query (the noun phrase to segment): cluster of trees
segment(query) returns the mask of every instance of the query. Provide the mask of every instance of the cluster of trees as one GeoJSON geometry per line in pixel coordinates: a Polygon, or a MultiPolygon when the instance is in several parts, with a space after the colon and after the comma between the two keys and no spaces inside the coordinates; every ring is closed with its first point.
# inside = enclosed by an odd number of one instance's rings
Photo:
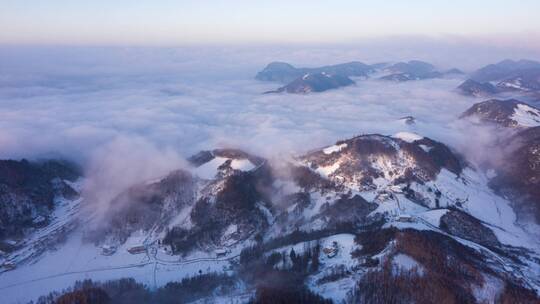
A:
{"type": "Polygon", "coordinates": [[[188,230],[179,227],[175,227],[167,231],[162,243],[170,245],[175,254],[188,252],[196,247],[200,247],[205,244],[214,244],[219,243],[223,230],[232,223],[243,226],[245,231],[255,230],[264,231],[267,225],[265,217],[257,207],[257,203],[269,201],[260,187],[261,181],[269,178],[268,168],[261,167],[254,172],[249,172],[237,171],[225,179],[221,188],[216,194],[214,203],[210,197],[202,197],[195,204],[190,214],[191,221],[194,223],[194,227],[188,230]]]}
{"type": "Polygon", "coordinates": [[[316,230],[308,232],[299,230],[296,230],[289,234],[272,239],[264,243],[261,242],[249,247],[243,249],[240,254],[240,264],[244,265],[248,264],[252,261],[255,261],[261,259],[264,253],[278,248],[304,242],[310,242],[331,235],[329,231],[325,230],[316,230]]]}
{"type": "Polygon", "coordinates": [[[359,280],[351,302],[356,303],[475,303],[475,299],[470,290],[471,283],[481,287],[484,279],[478,269],[482,269],[482,264],[479,256],[467,247],[460,244],[450,238],[431,231],[420,231],[407,229],[400,231],[393,228],[378,231],[369,235],[359,234],[354,240],[363,247],[353,252],[353,256],[360,257],[371,256],[382,251],[392,240],[396,241],[396,251],[412,257],[423,266],[424,271],[420,274],[415,270],[398,272],[391,264],[391,259],[383,263],[382,268],[371,271],[359,280]]]}
{"type": "Polygon", "coordinates": [[[40,297],[35,304],[54,304],[58,303],[83,304],[94,304],[117,303],[121,304],[134,303],[148,303],[150,294],[149,290],[143,284],[137,283],[133,278],[126,278],[124,279],[114,280],[103,282],[95,282],[91,280],[76,281],[73,287],[67,289],[60,292],[52,292],[45,296],[40,297]]]}
{"type": "Polygon", "coordinates": [[[237,280],[236,278],[223,273],[213,273],[209,274],[204,274],[197,276],[185,278],[179,282],[172,282],[157,290],[155,297],[156,303],[187,303],[207,296],[213,294],[227,294],[235,289],[237,285],[237,280]]]}
{"type": "Polygon", "coordinates": [[[245,248],[241,253],[240,258],[239,273],[242,279],[247,283],[256,288],[256,296],[252,299],[251,303],[255,304],[278,303],[297,303],[301,304],[308,303],[333,303],[313,293],[306,288],[304,282],[306,277],[311,273],[318,271],[320,264],[319,258],[321,247],[319,243],[312,244],[307,242],[302,252],[296,252],[293,247],[290,251],[275,251],[266,255],[266,248],[270,248],[286,240],[299,239],[310,235],[303,232],[296,232],[295,234],[276,241],[272,246],[268,246],[261,244],[245,248]]]}
{"type": "Polygon", "coordinates": [[[98,288],[87,288],[89,289],[78,290],[65,294],[59,297],[55,302],[57,304],[106,304],[111,303],[111,300],[107,293],[102,289],[98,288]]]}
{"type": "MultiPolygon", "coordinates": [[[[316,242],[315,246],[306,248],[304,250],[302,253],[298,254],[292,248],[289,253],[289,257],[291,264],[289,270],[292,271],[302,273],[312,273],[318,271],[320,263],[319,257],[320,255],[320,244],[316,242]]],[[[286,260],[284,257],[284,261],[286,260]]]]}
{"type": "Polygon", "coordinates": [[[397,272],[391,265],[391,263],[387,263],[382,269],[371,271],[362,277],[357,283],[357,285],[349,299],[349,303],[356,303],[360,304],[375,303],[403,304],[414,303],[422,304],[435,303],[447,304],[468,303],[476,303],[474,296],[470,293],[464,292],[461,290],[454,290],[452,285],[447,285],[446,282],[425,277],[420,274],[415,270],[397,272]]]}
{"type": "Polygon", "coordinates": [[[398,230],[395,228],[387,228],[373,231],[363,232],[356,235],[354,240],[356,244],[360,245],[360,248],[352,252],[351,255],[356,258],[364,256],[371,256],[379,253],[385,248],[386,248],[389,242],[394,239],[398,230]]]}
{"type": "Polygon", "coordinates": [[[404,270],[393,267],[391,259],[385,260],[381,267],[370,271],[359,280],[352,294],[348,299],[350,303],[390,303],[394,304],[409,303],[427,304],[432,303],[452,304],[457,303],[478,303],[472,290],[486,284],[484,275],[490,275],[504,282],[505,286],[496,299],[494,303],[540,303],[540,300],[535,293],[520,286],[507,277],[502,277],[485,265],[483,258],[479,253],[447,236],[431,231],[420,231],[408,229],[398,231],[394,229],[385,229],[371,235],[359,235],[356,241],[363,246],[361,250],[357,250],[354,254],[360,256],[376,254],[386,247],[391,240],[396,240],[394,251],[410,256],[422,266],[422,272],[416,269],[404,270]]]}
{"type": "Polygon", "coordinates": [[[289,242],[299,243],[301,239],[303,240],[307,239],[311,240],[315,235],[320,235],[321,231],[311,232],[303,232],[297,231],[292,234],[278,239],[273,240],[266,244],[260,244],[246,248],[241,252],[240,259],[239,272],[244,281],[256,287],[256,296],[252,299],[251,304],[290,303],[305,304],[309,303],[318,304],[328,304],[333,302],[310,291],[304,284],[305,279],[308,275],[318,271],[320,266],[320,261],[321,247],[318,241],[312,243],[308,241],[300,253],[293,249],[281,252],[276,251],[266,254],[272,247],[289,242]]]}
{"type": "Polygon", "coordinates": [[[540,299],[534,291],[526,289],[522,287],[512,283],[507,283],[503,291],[497,299],[497,304],[513,304],[517,303],[524,304],[535,304],[540,303],[540,299]]]}
{"type": "Polygon", "coordinates": [[[261,287],[257,289],[255,298],[249,304],[292,304],[290,303],[298,304],[333,304],[332,300],[324,298],[317,294],[312,292],[301,284],[299,287],[284,287],[280,288],[274,287],[261,287]]]}
{"type": "Polygon", "coordinates": [[[302,251],[303,252],[297,253],[293,248],[289,251],[277,252],[273,252],[268,255],[265,255],[265,251],[259,246],[248,247],[242,250],[240,257],[240,271],[246,270],[245,272],[252,274],[259,272],[263,273],[264,272],[278,269],[283,271],[294,272],[305,276],[311,273],[318,271],[320,264],[320,259],[319,261],[321,247],[318,241],[313,244],[307,242],[302,251]]]}
{"type": "Polygon", "coordinates": [[[172,250],[174,254],[182,253],[186,253],[194,247],[197,243],[196,234],[188,230],[181,227],[174,227],[171,229],[167,229],[164,239],[162,241],[163,244],[170,245],[172,250]]]}
{"type": "Polygon", "coordinates": [[[323,238],[342,233],[356,233],[357,229],[352,226],[344,225],[342,226],[325,229],[308,231],[296,230],[288,234],[271,239],[263,243],[260,242],[253,246],[247,247],[242,250],[240,256],[240,263],[245,264],[252,260],[260,259],[265,251],[266,252],[279,248],[301,243],[317,241],[323,238]]]}
{"type": "Polygon", "coordinates": [[[236,288],[237,284],[237,279],[226,274],[218,273],[210,273],[182,279],[180,282],[171,282],[156,290],[152,290],[130,278],[115,280],[104,282],[95,282],[91,280],[77,281],[72,288],[59,292],[53,292],[45,296],[40,297],[35,304],[152,304],[176,304],[185,303],[193,301],[216,294],[227,294],[236,288]]]}
{"type": "Polygon", "coordinates": [[[347,268],[345,265],[338,265],[336,266],[331,268],[328,274],[318,280],[317,279],[317,284],[323,284],[336,281],[341,279],[351,274],[351,273],[347,268]]]}
{"type": "MultiPolygon", "coordinates": [[[[364,304],[373,303],[406,304],[412,303],[423,304],[439,303],[444,304],[457,304],[478,303],[470,288],[465,288],[455,285],[450,281],[442,277],[436,277],[429,275],[421,274],[415,269],[407,271],[395,271],[388,262],[382,269],[369,272],[358,281],[357,285],[348,299],[347,303],[364,304]]],[[[516,285],[510,282],[506,282],[506,285],[499,295],[494,299],[494,303],[499,304],[535,304],[540,303],[540,298],[538,298],[535,292],[516,285]]]]}
{"type": "Polygon", "coordinates": [[[484,258],[474,250],[456,241],[452,238],[432,231],[419,231],[411,229],[399,231],[396,235],[396,249],[400,252],[412,257],[425,267],[426,276],[433,277],[433,280],[445,281],[445,284],[451,287],[455,290],[462,289],[471,284],[475,284],[481,287],[484,283],[484,277],[481,272],[494,273],[485,265],[484,258]]]}

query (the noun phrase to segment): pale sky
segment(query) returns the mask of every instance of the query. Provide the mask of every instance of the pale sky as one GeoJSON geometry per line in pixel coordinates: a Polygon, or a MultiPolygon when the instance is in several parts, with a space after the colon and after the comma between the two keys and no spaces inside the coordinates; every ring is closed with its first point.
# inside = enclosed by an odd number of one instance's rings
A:
{"type": "Polygon", "coordinates": [[[212,44],[227,43],[296,43],[353,42],[359,39],[411,35],[475,37],[485,36],[524,37],[540,33],[540,0],[388,0],[384,1],[346,0],[325,1],[321,0],[196,0],[192,1],[148,0],[0,0],[0,44],[44,44],[121,45],[125,44],[150,45],[212,44]]]}

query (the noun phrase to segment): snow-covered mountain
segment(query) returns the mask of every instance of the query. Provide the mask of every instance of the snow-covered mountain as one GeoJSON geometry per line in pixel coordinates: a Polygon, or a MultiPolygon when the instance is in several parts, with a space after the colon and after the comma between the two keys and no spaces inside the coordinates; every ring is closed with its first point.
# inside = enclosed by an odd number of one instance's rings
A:
{"type": "Polygon", "coordinates": [[[491,64],[481,68],[472,73],[471,78],[476,81],[481,82],[486,82],[497,81],[511,77],[515,76],[515,75],[528,70],[540,68],[540,62],[529,60],[522,59],[517,61],[507,59],[495,64],[491,64]]]}
{"type": "Polygon", "coordinates": [[[429,63],[421,61],[416,60],[412,60],[408,62],[398,62],[384,69],[390,74],[379,78],[385,80],[390,80],[400,82],[404,81],[425,79],[441,77],[443,74],[440,72],[436,71],[435,66],[429,63]]]}
{"type": "Polygon", "coordinates": [[[427,79],[438,78],[448,75],[460,75],[464,73],[458,69],[453,68],[445,71],[441,71],[437,70],[435,66],[429,63],[422,61],[416,60],[412,60],[407,62],[399,62],[389,66],[384,67],[383,70],[387,75],[382,76],[378,79],[384,80],[388,80],[398,82],[427,79]]]}
{"type": "Polygon", "coordinates": [[[502,91],[507,91],[514,92],[512,91],[525,92],[531,92],[540,91],[540,67],[538,68],[525,70],[516,72],[511,76],[505,78],[496,85],[502,91]]]}
{"type": "Polygon", "coordinates": [[[515,209],[520,216],[540,222],[540,126],[536,126],[520,131],[502,144],[508,147],[508,162],[498,170],[497,176],[492,179],[491,184],[494,189],[513,200],[515,209]]]}
{"type": "Polygon", "coordinates": [[[57,202],[62,199],[71,200],[77,199],[79,193],[73,188],[73,184],[78,178],[80,173],[74,166],[65,162],[50,160],[51,161],[30,162],[26,160],[17,161],[13,160],[0,160],[0,250],[10,249],[17,239],[22,239],[30,232],[46,225],[50,222],[51,213],[54,212],[57,202]]]}
{"type": "MultiPolygon", "coordinates": [[[[32,231],[18,247],[5,254],[6,266],[0,276],[0,289],[9,302],[29,300],[53,290],[59,290],[80,279],[108,280],[130,277],[157,290],[147,297],[160,297],[165,283],[224,271],[236,283],[200,296],[197,301],[235,301],[243,303],[254,297],[261,300],[280,296],[291,288],[289,296],[301,294],[318,299],[313,293],[338,302],[383,299],[388,295],[376,285],[387,284],[391,295],[426,301],[443,297],[458,303],[492,302],[509,299],[516,303],[534,303],[540,290],[540,248],[537,225],[533,223],[524,226],[517,222],[513,199],[492,190],[489,177],[466,162],[463,157],[444,144],[414,133],[401,132],[390,136],[375,134],[362,135],[291,158],[268,160],[240,150],[222,149],[201,152],[188,159],[192,168],[174,169],[166,176],[130,187],[113,199],[105,218],[92,217],[92,202],[77,199],[58,206],[49,223],[32,231]],[[64,223],[71,223],[63,242],[47,245],[40,242],[64,223]],[[434,293],[427,295],[417,288],[406,288],[400,283],[429,287],[434,293]],[[275,282],[289,282],[283,286],[275,282]]],[[[523,140],[533,142],[527,151],[535,151],[538,135],[520,134],[523,140]]],[[[525,187],[534,187],[539,172],[531,171],[525,187]]],[[[89,291],[83,288],[71,295],[89,291]]],[[[220,277],[223,284],[230,279],[220,277]]]]}
{"type": "Polygon", "coordinates": [[[255,78],[262,81],[275,81],[283,83],[288,83],[307,74],[318,74],[325,73],[331,75],[338,75],[348,77],[366,77],[375,70],[374,68],[361,62],[350,62],[341,64],[312,68],[297,68],[287,63],[281,62],[272,62],[265,67],[262,71],[258,72],[255,78]]]}
{"type": "Polygon", "coordinates": [[[452,69],[442,72],[437,70],[432,64],[417,60],[413,60],[406,62],[400,62],[392,64],[386,63],[380,63],[369,65],[359,62],[352,62],[314,68],[296,68],[289,64],[282,62],[273,62],[267,65],[261,72],[257,73],[255,79],[263,81],[273,81],[285,83],[285,85],[276,90],[270,91],[265,93],[274,93],[278,92],[297,93],[324,92],[324,91],[354,84],[350,77],[356,77],[363,79],[374,77],[383,80],[389,80],[398,82],[427,79],[438,78],[448,75],[460,75],[464,73],[457,69],[452,69]]]}
{"type": "Polygon", "coordinates": [[[299,94],[305,94],[313,92],[321,92],[325,91],[355,84],[356,83],[346,76],[341,75],[337,74],[329,74],[325,72],[319,73],[308,73],[298,78],[286,85],[274,91],[266,92],[269,93],[279,93],[283,92],[299,94]]]}
{"type": "Polygon", "coordinates": [[[482,97],[504,93],[515,93],[527,95],[536,95],[540,90],[540,62],[528,60],[521,60],[517,61],[509,60],[505,60],[496,64],[491,64],[479,69],[471,74],[469,78],[456,89],[463,94],[476,97],[482,97]]]}
{"type": "Polygon", "coordinates": [[[466,80],[466,81],[459,85],[457,89],[460,93],[468,96],[481,97],[489,96],[497,93],[497,88],[489,82],[485,83],[481,83],[471,79],[466,80]]]}
{"type": "Polygon", "coordinates": [[[469,119],[478,120],[484,123],[490,123],[505,127],[520,128],[524,128],[540,126],[540,109],[514,99],[503,100],[497,99],[492,99],[475,104],[463,113],[461,117],[469,119]]]}
{"type": "Polygon", "coordinates": [[[485,123],[510,130],[510,132],[493,145],[502,154],[503,164],[493,168],[493,177],[490,181],[491,188],[501,195],[510,198],[517,213],[521,217],[540,223],[540,192],[540,188],[538,176],[540,176],[540,109],[516,100],[500,100],[494,99],[475,104],[462,115],[462,117],[476,122],[485,123]]]}

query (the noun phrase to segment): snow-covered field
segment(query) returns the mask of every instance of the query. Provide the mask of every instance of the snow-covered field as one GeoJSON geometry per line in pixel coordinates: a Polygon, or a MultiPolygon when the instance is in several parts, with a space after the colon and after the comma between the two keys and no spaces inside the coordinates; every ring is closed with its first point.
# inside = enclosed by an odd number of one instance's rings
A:
{"type": "Polygon", "coordinates": [[[61,290],[70,286],[77,280],[91,279],[96,280],[107,280],[131,277],[152,288],[162,286],[168,282],[203,273],[228,271],[229,259],[237,257],[238,251],[233,251],[227,256],[218,258],[212,253],[195,252],[185,257],[171,256],[156,247],[148,247],[145,253],[131,254],[127,251],[132,245],[130,241],[116,249],[115,253],[109,256],[101,255],[101,248],[82,241],[82,235],[81,231],[75,231],[57,250],[49,251],[33,261],[19,265],[16,269],[0,274],[0,291],[3,303],[24,303],[55,290],[61,290]]]}

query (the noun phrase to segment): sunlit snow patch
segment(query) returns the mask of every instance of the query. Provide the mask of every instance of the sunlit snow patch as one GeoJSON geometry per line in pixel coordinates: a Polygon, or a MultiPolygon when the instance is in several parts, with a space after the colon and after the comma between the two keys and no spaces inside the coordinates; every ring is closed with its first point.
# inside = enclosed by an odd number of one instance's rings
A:
{"type": "Polygon", "coordinates": [[[401,271],[410,271],[414,269],[416,269],[420,275],[422,275],[424,271],[422,266],[414,259],[406,254],[400,254],[402,253],[395,255],[392,260],[392,264],[394,269],[396,272],[401,271]]]}
{"type": "Polygon", "coordinates": [[[343,149],[347,147],[347,145],[346,143],[342,143],[344,144],[330,146],[322,150],[324,154],[330,154],[341,151],[343,149]]]}
{"type": "Polygon", "coordinates": [[[514,112],[510,119],[514,120],[519,126],[526,127],[531,127],[540,126],[540,111],[527,105],[523,104],[518,104],[514,110],[514,112]]]}
{"type": "Polygon", "coordinates": [[[484,280],[483,284],[480,286],[473,285],[472,287],[473,294],[478,302],[479,303],[495,303],[497,298],[501,292],[504,287],[504,283],[499,279],[493,276],[482,273],[484,280]]]}
{"type": "Polygon", "coordinates": [[[329,166],[323,167],[318,167],[316,170],[317,173],[324,177],[328,177],[332,174],[337,170],[339,169],[340,165],[341,165],[339,161],[329,166]]]}
{"type": "MultiPolygon", "coordinates": [[[[208,162],[194,169],[194,173],[201,178],[206,179],[213,179],[216,175],[220,166],[230,159],[222,157],[216,157],[208,162]]],[[[231,159],[231,168],[236,169],[234,170],[248,171],[253,169],[256,166],[247,159],[231,159]]]]}
{"type": "Polygon", "coordinates": [[[423,137],[417,134],[409,132],[399,132],[392,136],[395,138],[397,138],[407,142],[412,143],[415,141],[423,139],[423,137]]]}
{"type": "Polygon", "coordinates": [[[245,171],[249,171],[255,168],[255,165],[248,160],[246,159],[233,159],[231,163],[231,167],[236,170],[245,171]]]}
{"type": "Polygon", "coordinates": [[[440,227],[440,221],[441,217],[447,213],[449,209],[433,209],[435,210],[430,210],[419,214],[419,217],[436,227],[440,227]]]}
{"type": "Polygon", "coordinates": [[[433,148],[434,147],[430,147],[426,145],[419,145],[421,149],[422,148],[426,153],[429,153],[433,148]]]}

